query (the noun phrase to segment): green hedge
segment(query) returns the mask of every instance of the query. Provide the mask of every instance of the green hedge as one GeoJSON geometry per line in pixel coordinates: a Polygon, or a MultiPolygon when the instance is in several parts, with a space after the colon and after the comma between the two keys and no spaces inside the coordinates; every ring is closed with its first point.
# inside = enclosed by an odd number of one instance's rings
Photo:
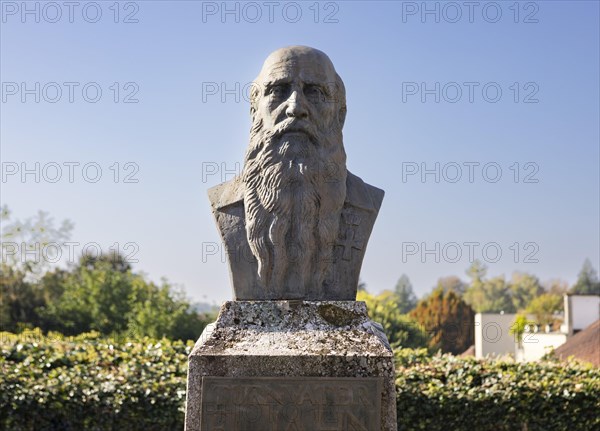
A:
{"type": "MultiPolygon", "coordinates": [[[[57,334],[42,337],[39,333],[29,332],[18,336],[0,332],[0,430],[182,430],[183,426],[187,357],[193,343],[146,339],[136,341],[101,337],[97,334],[86,334],[68,340],[57,334]]],[[[521,364],[495,361],[479,361],[445,355],[430,357],[425,350],[406,350],[397,352],[398,376],[397,381],[399,430],[490,431],[514,430],[518,431],[587,430],[600,429],[600,369],[574,363],[563,364],[552,362],[521,364]]]]}
{"type": "Polygon", "coordinates": [[[566,364],[553,361],[522,364],[505,361],[481,360],[444,355],[428,357],[424,349],[420,351],[397,351],[397,403],[399,430],[488,431],[585,431],[600,430],[600,369],[572,362],[566,364]]]}
{"type": "Polygon", "coordinates": [[[66,340],[56,333],[44,338],[30,332],[17,337],[1,332],[0,379],[0,429],[13,431],[72,430],[145,430],[183,430],[185,391],[186,387],[187,357],[193,344],[149,339],[135,341],[101,338],[99,334],[87,334],[66,340]]]}

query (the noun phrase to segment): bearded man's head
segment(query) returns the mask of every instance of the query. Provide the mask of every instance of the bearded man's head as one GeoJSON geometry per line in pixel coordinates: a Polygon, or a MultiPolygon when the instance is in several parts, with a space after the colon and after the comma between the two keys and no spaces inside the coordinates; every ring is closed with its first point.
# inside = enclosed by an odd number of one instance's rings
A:
{"type": "Polygon", "coordinates": [[[284,292],[290,297],[303,297],[310,292],[319,290],[329,282],[334,246],[338,233],[339,221],[346,194],[346,155],[343,147],[342,130],[346,114],[345,88],[330,59],[321,51],[302,45],[278,49],[267,58],[251,89],[251,109],[252,123],[249,148],[246,155],[242,178],[245,184],[244,200],[247,238],[252,252],[258,263],[258,280],[267,293],[284,292]]]}

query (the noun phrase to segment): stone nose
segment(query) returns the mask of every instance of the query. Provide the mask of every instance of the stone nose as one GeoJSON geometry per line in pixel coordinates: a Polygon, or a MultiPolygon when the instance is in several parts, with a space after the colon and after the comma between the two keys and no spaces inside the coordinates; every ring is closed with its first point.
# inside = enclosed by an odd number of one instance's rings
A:
{"type": "Polygon", "coordinates": [[[301,93],[297,92],[299,91],[295,89],[287,100],[287,107],[285,112],[288,117],[293,117],[297,118],[304,119],[308,116],[308,111],[306,105],[306,101],[301,93]]]}

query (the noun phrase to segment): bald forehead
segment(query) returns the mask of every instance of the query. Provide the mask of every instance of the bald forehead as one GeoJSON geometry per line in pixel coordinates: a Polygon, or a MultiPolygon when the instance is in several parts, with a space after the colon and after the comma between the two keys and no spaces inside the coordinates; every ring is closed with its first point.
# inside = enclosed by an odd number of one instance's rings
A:
{"type": "Polygon", "coordinates": [[[306,82],[324,83],[335,81],[336,73],[333,64],[326,54],[313,48],[305,47],[292,47],[280,49],[272,53],[265,61],[259,75],[258,80],[266,82],[272,82],[284,79],[292,79],[297,77],[306,82]]]}

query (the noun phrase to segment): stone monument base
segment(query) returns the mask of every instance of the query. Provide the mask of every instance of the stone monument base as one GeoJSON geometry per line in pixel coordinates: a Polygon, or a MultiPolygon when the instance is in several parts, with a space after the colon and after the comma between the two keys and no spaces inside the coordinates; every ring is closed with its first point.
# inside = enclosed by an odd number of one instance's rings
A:
{"type": "Polygon", "coordinates": [[[280,431],[287,430],[326,431],[343,430],[388,431],[397,429],[393,355],[380,325],[371,321],[368,317],[365,303],[352,301],[229,301],[222,305],[217,321],[206,328],[189,356],[185,426],[186,431],[280,431]]]}

